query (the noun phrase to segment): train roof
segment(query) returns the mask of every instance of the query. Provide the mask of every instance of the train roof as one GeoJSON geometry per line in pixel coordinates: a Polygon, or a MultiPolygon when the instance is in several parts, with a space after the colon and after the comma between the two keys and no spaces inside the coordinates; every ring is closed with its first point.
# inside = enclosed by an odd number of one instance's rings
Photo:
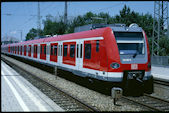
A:
{"type": "MultiPolygon", "coordinates": [[[[5,46],[11,45],[9,46],[16,46],[22,44],[34,44],[39,43],[52,42],[59,41],[68,40],[72,40],[86,38],[103,36],[103,31],[104,33],[105,29],[112,29],[110,30],[117,32],[115,31],[122,32],[142,32],[143,30],[142,28],[137,25],[137,24],[134,23],[132,24],[128,27],[125,26],[125,24],[110,24],[110,26],[108,27],[101,28],[89,30],[87,31],[78,32],[69,34],[60,35],[52,37],[44,38],[33,40],[26,41],[17,43],[9,44],[5,46]]],[[[4,45],[1,47],[5,47],[4,45]]]]}
{"type": "Polygon", "coordinates": [[[104,33],[105,29],[110,29],[110,27],[106,27],[104,28],[95,29],[88,31],[84,31],[75,33],[60,35],[52,37],[45,38],[33,40],[26,41],[17,43],[14,43],[6,45],[6,46],[10,45],[11,46],[16,46],[22,44],[33,44],[40,43],[51,42],[55,41],[70,40],[81,39],[86,38],[103,36],[103,31],[104,33]]]}

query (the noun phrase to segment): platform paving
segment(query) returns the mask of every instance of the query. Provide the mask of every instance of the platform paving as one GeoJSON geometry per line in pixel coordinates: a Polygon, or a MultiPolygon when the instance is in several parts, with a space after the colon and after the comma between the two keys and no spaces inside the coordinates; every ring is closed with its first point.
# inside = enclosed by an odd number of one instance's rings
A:
{"type": "Polygon", "coordinates": [[[152,68],[151,72],[153,76],[153,77],[161,79],[168,80],[169,82],[169,67],[156,66],[152,66],[152,68]]]}
{"type": "Polygon", "coordinates": [[[1,110],[5,112],[8,111],[13,111],[11,112],[20,111],[65,111],[55,103],[38,89],[35,87],[20,75],[14,70],[6,64],[1,60],[1,110]]]}

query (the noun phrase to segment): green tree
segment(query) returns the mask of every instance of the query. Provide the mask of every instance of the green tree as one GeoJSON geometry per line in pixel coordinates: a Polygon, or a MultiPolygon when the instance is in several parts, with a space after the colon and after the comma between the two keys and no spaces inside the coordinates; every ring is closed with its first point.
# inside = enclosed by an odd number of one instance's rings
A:
{"type": "Polygon", "coordinates": [[[33,28],[28,32],[28,34],[26,36],[26,41],[29,40],[30,40],[34,39],[37,35],[37,30],[33,28]]]}
{"type": "Polygon", "coordinates": [[[48,15],[46,18],[46,20],[43,20],[44,27],[43,31],[44,33],[42,34],[47,35],[53,35],[57,34],[60,35],[65,33],[66,29],[66,25],[64,24],[63,17],[60,17],[59,21],[54,20],[53,21],[51,16],[50,19],[48,15]]]}

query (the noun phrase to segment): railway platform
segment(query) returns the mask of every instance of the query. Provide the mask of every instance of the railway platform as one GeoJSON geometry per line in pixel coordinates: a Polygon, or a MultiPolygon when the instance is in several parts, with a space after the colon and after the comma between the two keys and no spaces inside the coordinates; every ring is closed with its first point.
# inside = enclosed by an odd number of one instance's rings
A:
{"type": "Polygon", "coordinates": [[[1,60],[1,110],[5,112],[8,111],[13,111],[11,112],[18,111],[57,111],[65,111],[60,107],[44,94],[30,83],[20,75],[14,70],[6,64],[1,60]]]}
{"type": "Polygon", "coordinates": [[[154,78],[160,79],[164,80],[169,81],[169,67],[167,66],[165,67],[152,65],[152,66],[151,70],[152,68],[151,72],[154,78]]]}

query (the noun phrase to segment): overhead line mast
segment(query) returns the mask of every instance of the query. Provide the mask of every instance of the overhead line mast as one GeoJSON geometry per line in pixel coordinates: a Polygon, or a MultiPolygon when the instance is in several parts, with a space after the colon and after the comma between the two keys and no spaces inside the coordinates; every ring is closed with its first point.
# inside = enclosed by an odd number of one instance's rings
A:
{"type": "Polygon", "coordinates": [[[161,37],[167,35],[168,39],[169,37],[169,28],[167,27],[169,27],[168,23],[169,25],[168,8],[168,1],[155,1],[154,4],[154,14],[153,27],[153,31],[152,46],[152,56],[159,56],[160,54],[160,50],[159,41],[161,37]],[[167,30],[167,31],[164,30],[168,29],[167,30]]]}
{"type": "Polygon", "coordinates": [[[67,24],[67,1],[65,1],[65,6],[64,19],[64,24],[68,25],[67,24]]]}
{"type": "Polygon", "coordinates": [[[40,17],[41,19],[40,14],[40,4],[38,0],[38,14],[37,18],[38,16],[37,25],[37,33],[38,39],[40,36],[40,32],[41,28],[40,17]]]}

